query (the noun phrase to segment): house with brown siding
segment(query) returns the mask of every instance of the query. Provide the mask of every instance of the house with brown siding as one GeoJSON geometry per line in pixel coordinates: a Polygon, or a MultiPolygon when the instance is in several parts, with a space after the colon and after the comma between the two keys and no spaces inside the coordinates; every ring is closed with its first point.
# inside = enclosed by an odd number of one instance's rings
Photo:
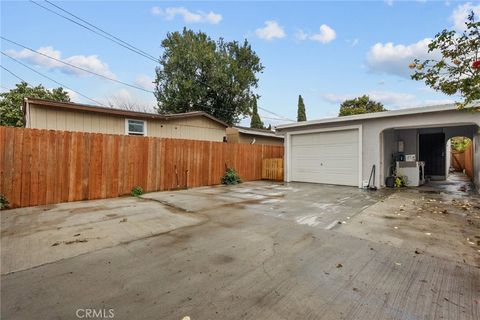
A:
{"type": "Polygon", "coordinates": [[[203,140],[222,142],[226,139],[226,129],[228,125],[220,120],[204,112],[199,111],[177,114],[169,114],[165,115],[102,107],[66,102],[61,102],[39,99],[25,98],[23,106],[25,128],[48,129],[70,131],[147,136],[154,137],[203,140]]]}
{"type": "Polygon", "coordinates": [[[230,143],[258,144],[273,145],[283,145],[284,141],[283,135],[278,135],[274,132],[270,130],[249,128],[238,126],[226,128],[227,138],[227,142],[230,143]]]}

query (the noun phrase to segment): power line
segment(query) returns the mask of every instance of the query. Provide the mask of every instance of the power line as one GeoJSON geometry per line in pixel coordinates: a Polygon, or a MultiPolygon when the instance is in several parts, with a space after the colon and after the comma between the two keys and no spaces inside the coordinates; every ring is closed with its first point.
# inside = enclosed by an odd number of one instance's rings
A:
{"type": "Polygon", "coordinates": [[[130,87],[150,93],[154,93],[153,91],[142,88],[138,86],[121,81],[101,74],[95,72],[75,65],[68,62],[64,61],[43,53],[11,40],[6,38],[2,36],[0,36],[0,38],[6,41],[16,45],[30,51],[56,61],[77,69],[81,70],[85,72],[90,73],[108,80],[116,82],[130,87]]]}
{"type": "Polygon", "coordinates": [[[41,73],[25,64],[18,60],[3,52],[0,53],[25,67],[41,76],[46,78],[55,83],[78,94],[83,97],[97,104],[105,107],[105,105],[71,88],[65,85],[46,75],[41,73]]]}
{"type": "MultiPolygon", "coordinates": [[[[160,61],[152,55],[128,43],[108,32],[98,27],[83,19],[53,3],[47,0],[44,1],[56,8],[81,21],[86,24],[83,24],[73,19],[55,11],[47,7],[42,5],[36,1],[30,0],[34,4],[54,14],[63,18],[88,30],[119,45],[146,58],[158,63],[160,61]]],[[[259,109],[274,115],[285,120],[295,122],[294,120],[285,117],[271,111],[267,109],[259,107],[259,109]]],[[[149,91],[142,88],[142,90],[153,93],[152,91],[149,91]]],[[[122,83],[128,85],[130,84],[122,83]]]]}
{"type": "Polygon", "coordinates": [[[19,80],[28,84],[27,81],[26,81],[16,74],[8,69],[1,65],[0,66],[0,67],[15,77],[19,79],[19,80]]]}
{"type": "Polygon", "coordinates": [[[119,41],[113,38],[99,32],[79,22],[53,10],[47,7],[42,5],[35,1],[31,0],[29,1],[40,7],[48,11],[69,21],[90,31],[117,44],[123,47],[148,59],[158,63],[158,59],[154,58],[151,55],[147,54],[141,52],[141,50],[125,45],[119,41]]]}
{"type": "Polygon", "coordinates": [[[266,109],[262,107],[258,107],[258,109],[262,110],[278,117],[287,121],[295,122],[297,122],[293,120],[278,114],[268,110],[269,109],[266,109]]]}
{"type": "MultiPolygon", "coordinates": [[[[272,120],[276,120],[296,122],[287,118],[272,112],[264,108],[259,107],[259,109],[263,110],[272,114],[273,114],[279,118],[273,118],[265,116],[262,116],[262,118],[272,120]]],[[[65,87],[66,88],[76,92],[76,91],[66,86],[59,83],[53,79],[44,75],[29,67],[19,61],[8,55],[2,52],[2,54],[21,64],[26,67],[35,72],[65,87]]],[[[20,81],[27,82],[13,72],[2,66],[0,67],[14,76],[20,80],[20,81]]],[[[212,106],[209,107],[205,106],[200,106],[203,108],[212,110],[225,111],[225,109],[220,108],[216,108],[212,106]]],[[[104,105],[92,99],[78,92],[77,93],[98,104],[104,105]]],[[[34,52],[36,51],[18,44],[18,45],[34,52]]],[[[11,42],[17,45],[17,43],[4,38],[0,36],[3,39],[11,42]]],[[[145,91],[153,93],[152,91],[143,90],[145,91]]],[[[50,56],[39,53],[45,56],[49,57],[50,56]]],[[[55,60],[62,61],[57,59],[53,58],[55,60]]],[[[78,68],[82,70],[84,68],[78,68]]]]}
{"type": "Polygon", "coordinates": [[[153,59],[158,60],[154,56],[140,49],[125,41],[106,31],[101,28],[98,27],[89,22],[61,7],[47,0],[44,1],[64,12],[83,22],[101,32],[113,38],[130,47],[148,56],[153,59]]]}

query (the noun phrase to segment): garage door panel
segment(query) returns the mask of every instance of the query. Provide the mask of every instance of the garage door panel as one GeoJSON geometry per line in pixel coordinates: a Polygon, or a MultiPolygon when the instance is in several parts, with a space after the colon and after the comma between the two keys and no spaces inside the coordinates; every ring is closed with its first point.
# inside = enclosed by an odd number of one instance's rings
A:
{"type": "Polygon", "coordinates": [[[330,159],[337,159],[343,156],[358,158],[358,148],[357,144],[354,145],[344,145],[340,147],[336,146],[328,147],[322,147],[318,145],[314,145],[309,147],[292,147],[293,153],[297,155],[298,158],[309,157],[321,158],[330,159]],[[319,155],[319,147],[322,151],[319,155]]]}
{"type": "Polygon", "coordinates": [[[292,181],[310,182],[358,186],[358,173],[359,156],[358,141],[359,141],[358,130],[344,130],[339,131],[294,135],[291,136],[291,164],[290,168],[292,181]]]}

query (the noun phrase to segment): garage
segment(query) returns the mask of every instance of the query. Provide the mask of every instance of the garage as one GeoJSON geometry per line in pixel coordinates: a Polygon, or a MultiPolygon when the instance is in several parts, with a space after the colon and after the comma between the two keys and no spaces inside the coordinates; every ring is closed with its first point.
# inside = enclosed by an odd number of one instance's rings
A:
{"type": "Polygon", "coordinates": [[[353,186],[359,186],[359,165],[360,161],[359,152],[359,129],[350,129],[348,130],[340,130],[292,134],[290,142],[290,165],[291,181],[320,183],[353,186]]]}
{"type": "Polygon", "coordinates": [[[465,137],[471,140],[471,165],[468,177],[480,189],[480,113],[459,111],[455,104],[447,104],[433,106],[410,108],[380,112],[304,121],[280,125],[275,127],[277,135],[283,135],[285,140],[285,166],[284,178],[286,182],[305,182],[363,187],[367,186],[381,188],[386,186],[386,181],[397,175],[397,166],[423,168],[418,174],[414,172],[407,176],[401,171],[398,175],[414,184],[421,171],[425,173],[425,178],[421,183],[431,180],[443,180],[447,185],[450,169],[446,160],[447,142],[454,137],[465,137]],[[435,144],[435,152],[431,151],[435,144]]]}

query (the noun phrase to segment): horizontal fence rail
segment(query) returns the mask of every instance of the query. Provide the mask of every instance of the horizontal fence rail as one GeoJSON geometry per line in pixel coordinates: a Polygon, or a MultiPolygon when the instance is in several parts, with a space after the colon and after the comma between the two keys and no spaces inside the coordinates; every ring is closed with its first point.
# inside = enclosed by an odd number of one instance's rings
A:
{"type": "Polygon", "coordinates": [[[4,127],[0,127],[0,191],[8,200],[11,208],[59,203],[64,202],[118,197],[130,193],[133,187],[139,186],[146,192],[178,189],[219,184],[226,167],[234,167],[243,181],[258,180],[262,179],[262,160],[269,158],[283,158],[283,146],[236,144],[206,141],[131,136],[4,127]]]}

